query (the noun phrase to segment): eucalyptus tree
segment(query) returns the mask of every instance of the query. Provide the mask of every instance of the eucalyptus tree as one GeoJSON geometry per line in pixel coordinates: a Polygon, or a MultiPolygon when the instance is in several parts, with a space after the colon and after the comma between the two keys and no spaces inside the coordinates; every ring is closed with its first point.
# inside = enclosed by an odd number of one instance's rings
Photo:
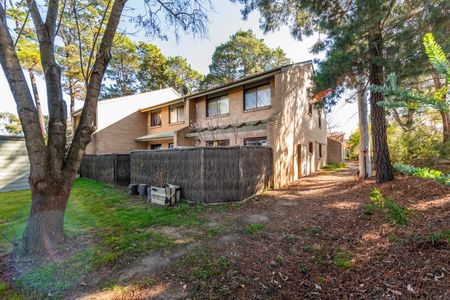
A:
{"type": "MultiPolygon", "coordinates": [[[[395,69],[399,71],[404,70],[404,76],[410,76],[415,70],[411,63],[418,60],[420,45],[420,36],[427,31],[438,29],[443,32],[449,29],[450,15],[450,3],[446,0],[409,1],[391,0],[360,0],[356,1],[346,0],[341,1],[295,0],[268,1],[264,0],[231,0],[243,4],[242,16],[247,17],[252,11],[259,10],[261,14],[261,27],[265,32],[275,30],[283,25],[288,24],[294,37],[300,39],[318,32],[326,36],[312,47],[316,51],[331,51],[346,63],[341,65],[335,65],[333,78],[341,79],[344,74],[354,74],[353,69],[363,70],[368,79],[369,85],[383,85],[385,70],[395,69]]],[[[384,182],[394,179],[387,140],[386,110],[376,103],[384,100],[384,94],[375,91],[370,93],[370,107],[374,156],[374,163],[378,182],[384,182]]],[[[339,88],[345,87],[345,79],[329,83],[339,88]]]]}
{"type": "Polygon", "coordinates": [[[245,31],[241,30],[230,36],[228,41],[217,46],[212,57],[212,62],[209,66],[209,73],[206,78],[206,86],[224,84],[241,78],[247,76],[252,75],[278,67],[289,63],[290,61],[286,56],[285,52],[280,48],[272,49],[266,45],[263,39],[258,39],[255,35],[252,30],[245,31]]]}
{"type": "MultiPolygon", "coordinates": [[[[127,0],[109,0],[104,10],[98,28],[103,28],[91,46],[96,49],[88,69],[83,69],[86,76],[86,92],[80,120],[67,153],[66,148],[67,109],[63,96],[62,70],[56,58],[58,26],[66,21],[61,0],[36,1],[30,0],[27,2],[32,22],[32,30],[36,34],[40,52],[40,56],[47,92],[47,101],[49,108],[48,141],[44,140],[39,124],[38,114],[20,63],[6,16],[10,7],[0,3],[0,62],[16,104],[26,142],[30,164],[31,207],[28,220],[20,244],[20,253],[25,254],[43,253],[49,256],[55,252],[57,246],[64,242],[66,237],[64,233],[64,215],[72,187],[74,181],[87,145],[91,140],[91,136],[95,129],[94,124],[95,114],[102,80],[110,58],[110,50],[127,0]]],[[[144,2],[146,14],[135,16],[134,20],[145,29],[146,34],[162,38],[168,38],[168,29],[172,28],[177,36],[180,30],[197,34],[205,34],[208,4],[201,0],[149,0],[144,2]]],[[[82,32],[77,30],[76,34],[79,41],[82,37],[82,32]]]]}

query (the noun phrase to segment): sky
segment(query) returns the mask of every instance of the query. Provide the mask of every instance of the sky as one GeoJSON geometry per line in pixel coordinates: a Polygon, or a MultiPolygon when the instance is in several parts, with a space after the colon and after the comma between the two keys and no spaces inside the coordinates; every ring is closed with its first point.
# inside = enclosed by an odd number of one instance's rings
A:
{"type": "MultiPolygon", "coordinates": [[[[288,27],[284,27],[276,32],[264,34],[259,27],[259,12],[253,12],[246,21],[242,20],[240,11],[241,6],[226,0],[222,0],[214,2],[214,11],[209,14],[208,36],[204,38],[195,37],[181,34],[178,41],[172,37],[167,41],[146,37],[143,31],[136,32],[136,29],[132,25],[125,21],[121,23],[121,29],[133,33],[132,39],[139,41],[146,41],[157,45],[165,56],[174,56],[179,55],[185,57],[194,69],[204,74],[208,73],[208,67],[211,62],[211,58],[216,46],[227,41],[232,34],[241,29],[245,30],[252,29],[258,38],[263,38],[266,44],[272,48],[281,47],[293,62],[299,62],[323,57],[311,54],[309,50],[319,36],[314,36],[301,41],[296,40],[291,37],[288,27]]],[[[340,131],[345,132],[347,137],[357,126],[358,120],[356,103],[346,103],[342,101],[335,106],[327,117],[334,126],[333,131],[340,131]]],[[[17,113],[14,100],[3,72],[0,67],[0,112],[5,111],[17,113]]],[[[38,77],[38,86],[44,114],[48,113],[46,101],[46,93],[44,81],[38,77]]],[[[82,102],[76,104],[77,108],[82,106],[82,102]]],[[[24,75],[28,78],[28,73],[24,75]]]]}

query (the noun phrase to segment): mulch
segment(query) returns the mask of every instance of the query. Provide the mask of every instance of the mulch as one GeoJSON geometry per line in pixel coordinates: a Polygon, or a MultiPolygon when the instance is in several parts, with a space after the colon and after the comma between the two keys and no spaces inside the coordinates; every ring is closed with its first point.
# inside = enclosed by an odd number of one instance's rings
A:
{"type": "Polygon", "coordinates": [[[208,243],[216,257],[225,256],[230,263],[226,271],[202,281],[192,279],[189,267],[178,269],[181,278],[186,284],[190,293],[196,297],[217,298],[293,299],[306,298],[417,298],[450,299],[450,249],[448,240],[442,239],[433,243],[425,237],[450,229],[450,188],[432,181],[398,174],[395,181],[377,184],[372,180],[359,182],[350,171],[312,177],[286,189],[258,197],[235,210],[218,214],[217,220],[231,219],[235,221],[233,231],[239,233],[239,238],[229,243],[222,243],[218,238],[208,243]],[[366,215],[363,207],[371,202],[367,194],[375,186],[379,187],[385,195],[392,197],[401,205],[413,209],[415,216],[409,226],[392,225],[380,214],[366,215]],[[269,218],[265,230],[258,234],[246,234],[242,229],[242,216],[265,213],[269,218]],[[349,269],[337,266],[336,259],[343,255],[349,255],[349,269]]]}

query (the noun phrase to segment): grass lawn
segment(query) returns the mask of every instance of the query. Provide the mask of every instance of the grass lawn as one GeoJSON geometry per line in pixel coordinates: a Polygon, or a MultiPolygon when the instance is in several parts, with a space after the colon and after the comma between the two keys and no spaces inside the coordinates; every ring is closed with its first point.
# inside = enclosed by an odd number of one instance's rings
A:
{"type": "Polygon", "coordinates": [[[347,167],[345,163],[328,163],[330,164],[326,164],[323,168],[324,170],[333,171],[345,169],[347,167]]]}
{"type": "MultiPolygon", "coordinates": [[[[69,238],[67,247],[74,249],[69,256],[56,263],[52,263],[23,272],[16,280],[16,284],[33,296],[41,296],[45,294],[58,295],[80,282],[85,274],[101,267],[125,262],[130,259],[149,250],[174,247],[174,240],[170,237],[151,229],[161,225],[180,226],[196,226],[206,222],[198,214],[206,208],[201,206],[192,206],[186,203],[181,203],[176,208],[154,207],[148,206],[142,198],[130,197],[126,192],[107,185],[83,178],[76,181],[70,198],[65,216],[65,231],[69,238]]],[[[13,192],[0,193],[0,248],[1,252],[6,253],[12,251],[12,242],[22,236],[30,206],[30,191],[13,192]]],[[[0,298],[10,292],[5,283],[0,282],[0,298]]]]}

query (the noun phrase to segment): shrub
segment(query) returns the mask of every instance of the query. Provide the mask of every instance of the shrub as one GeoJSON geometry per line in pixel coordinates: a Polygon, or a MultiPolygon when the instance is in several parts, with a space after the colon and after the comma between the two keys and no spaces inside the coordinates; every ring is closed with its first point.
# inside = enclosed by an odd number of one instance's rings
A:
{"type": "Polygon", "coordinates": [[[401,163],[396,163],[395,165],[394,163],[394,168],[400,172],[407,175],[417,176],[426,179],[432,179],[439,183],[443,184],[450,185],[450,174],[446,175],[443,173],[439,171],[426,168],[422,168],[416,167],[401,163]]]}
{"type": "MultiPolygon", "coordinates": [[[[396,202],[393,198],[383,195],[380,189],[374,187],[369,194],[369,198],[373,201],[373,206],[376,210],[380,211],[385,215],[389,222],[395,225],[401,225],[408,226],[409,222],[413,215],[413,213],[411,209],[402,206],[396,203],[396,202]]],[[[367,211],[367,207],[365,210],[367,211]]]]}

